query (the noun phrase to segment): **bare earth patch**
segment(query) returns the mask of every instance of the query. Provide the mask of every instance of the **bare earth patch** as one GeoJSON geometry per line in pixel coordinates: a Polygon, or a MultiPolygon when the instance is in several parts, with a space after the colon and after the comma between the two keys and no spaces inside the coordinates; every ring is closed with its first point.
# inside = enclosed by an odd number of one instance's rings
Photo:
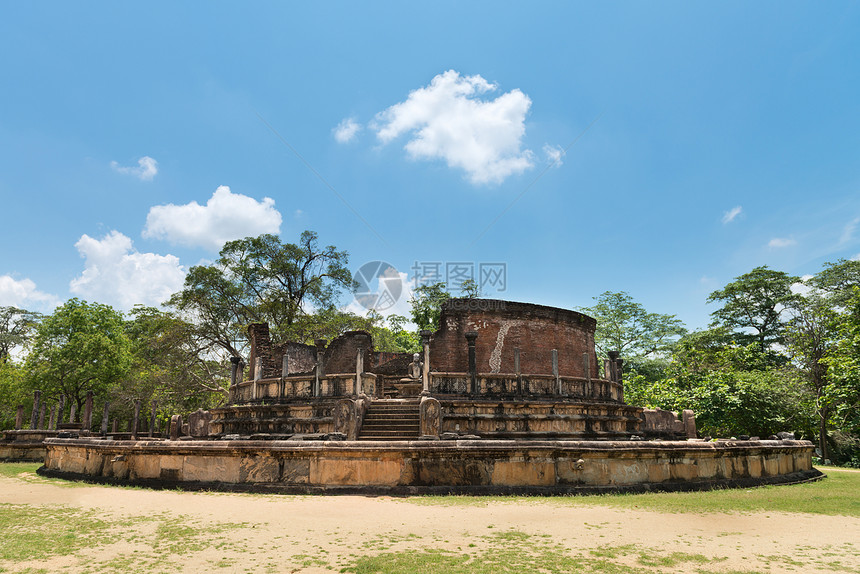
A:
{"type": "Polygon", "coordinates": [[[578,504],[567,499],[563,505],[551,499],[507,499],[475,505],[415,504],[404,498],[345,496],[286,496],[179,492],[93,486],[67,487],[62,482],[31,476],[0,477],[0,509],[8,519],[4,526],[26,536],[48,533],[67,537],[68,549],[61,551],[48,539],[40,553],[14,548],[9,537],[0,538],[0,572],[410,572],[527,572],[656,572],[684,570],[694,572],[860,572],[860,518],[782,513],[694,514],[664,513],[578,504]]]}

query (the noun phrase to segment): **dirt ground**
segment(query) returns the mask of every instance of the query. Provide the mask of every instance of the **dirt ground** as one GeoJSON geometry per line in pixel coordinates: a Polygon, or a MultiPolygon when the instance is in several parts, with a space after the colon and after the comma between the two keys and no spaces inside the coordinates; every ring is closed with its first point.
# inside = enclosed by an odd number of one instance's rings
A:
{"type": "Polygon", "coordinates": [[[441,504],[418,499],[352,496],[290,496],[178,492],[92,486],[67,486],[33,476],[26,480],[0,477],[0,504],[47,508],[59,506],[82,512],[95,510],[95,516],[109,523],[117,538],[70,554],[43,558],[23,564],[0,560],[0,571],[19,572],[25,567],[50,572],[155,571],[190,572],[329,572],[353,568],[360,557],[383,553],[438,551],[479,558],[504,549],[526,553],[551,548],[592,560],[601,557],[622,570],[644,568],[648,571],[767,572],[860,572],[860,518],[777,513],[719,514],[669,514],[557,502],[552,499],[517,499],[479,504],[441,504]],[[663,557],[664,561],[649,571],[647,557],[663,557]]]}

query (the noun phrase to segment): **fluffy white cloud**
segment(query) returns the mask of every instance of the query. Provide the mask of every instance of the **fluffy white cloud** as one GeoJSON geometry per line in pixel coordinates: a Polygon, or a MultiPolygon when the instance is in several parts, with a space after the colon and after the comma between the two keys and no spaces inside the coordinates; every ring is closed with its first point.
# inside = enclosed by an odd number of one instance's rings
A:
{"type": "Polygon", "coordinates": [[[774,238],[769,241],[768,246],[772,248],[782,248],[792,246],[796,244],[796,240],[789,238],[774,238]]]}
{"type": "Polygon", "coordinates": [[[361,129],[361,125],[353,118],[346,118],[340,122],[336,128],[333,131],[335,139],[338,143],[347,143],[353,140],[361,129]]]}
{"type": "Polygon", "coordinates": [[[60,301],[56,296],[39,291],[32,280],[27,278],[17,280],[8,274],[0,276],[0,306],[11,306],[31,310],[47,312],[59,305],[60,301]]]}
{"type": "Polygon", "coordinates": [[[406,100],[394,105],[379,113],[371,126],[382,143],[388,143],[404,134],[409,134],[410,138],[404,148],[413,159],[444,159],[450,167],[464,170],[472,184],[500,183],[509,176],[520,173],[532,167],[533,152],[522,148],[522,139],[525,133],[525,117],[531,105],[531,99],[518,89],[502,94],[495,99],[485,100],[479,96],[499,89],[479,75],[464,77],[452,69],[433,78],[430,85],[410,92],[406,100]]]}
{"type": "Polygon", "coordinates": [[[152,207],[148,213],[145,227],[142,234],[146,238],[155,238],[190,246],[198,246],[217,251],[228,241],[268,233],[278,234],[283,216],[274,208],[274,199],[268,198],[258,201],[245,195],[231,193],[229,186],[219,186],[204,206],[194,201],[184,205],[171,204],[152,207]]]}
{"type": "Polygon", "coordinates": [[[139,253],[133,247],[131,239],[116,231],[112,231],[100,240],[83,235],[75,245],[85,262],[83,274],[70,282],[70,291],[81,297],[113,305],[121,309],[130,309],[134,304],[158,305],[164,302],[171,294],[180,290],[184,282],[185,270],[180,264],[178,258],[172,255],[159,255],[152,253],[139,253]]]}
{"type": "Polygon", "coordinates": [[[151,181],[158,172],[157,161],[149,156],[143,156],[138,161],[138,167],[131,167],[121,166],[115,161],[111,161],[111,167],[116,171],[120,173],[134,176],[143,181],[151,181]]]}
{"type": "Polygon", "coordinates": [[[543,151],[547,159],[547,163],[554,167],[560,167],[564,164],[562,159],[566,154],[565,150],[560,146],[553,146],[549,144],[545,144],[543,147],[543,151]]]}
{"type": "Polygon", "coordinates": [[[742,206],[737,206],[724,213],[722,220],[723,224],[727,224],[733,221],[736,217],[742,213],[742,206]]]}

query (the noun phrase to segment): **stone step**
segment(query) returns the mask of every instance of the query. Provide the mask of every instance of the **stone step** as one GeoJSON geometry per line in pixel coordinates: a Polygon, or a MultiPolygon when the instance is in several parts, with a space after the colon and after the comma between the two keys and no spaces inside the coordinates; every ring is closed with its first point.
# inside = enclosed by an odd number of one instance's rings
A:
{"type": "Polygon", "coordinates": [[[406,432],[399,430],[375,430],[366,434],[362,433],[361,439],[364,440],[365,438],[370,436],[375,437],[391,439],[411,437],[419,437],[418,429],[414,429],[414,432],[406,432]]]}
{"type": "Polygon", "coordinates": [[[396,424],[386,425],[364,424],[362,427],[362,432],[371,433],[377,431],[413,431],[417,432],[419,428],[419,424],[396,424]]]}

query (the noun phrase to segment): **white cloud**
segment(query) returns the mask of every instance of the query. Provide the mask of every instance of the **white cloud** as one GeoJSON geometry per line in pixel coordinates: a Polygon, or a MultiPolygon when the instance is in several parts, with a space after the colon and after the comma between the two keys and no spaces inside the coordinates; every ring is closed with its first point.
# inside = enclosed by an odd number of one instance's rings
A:
{"type": "Polygon", "coordinates": [[[217,251],[228,241],[268,233],[279,233],[282,218],[280,213],[274,208],[274,199],[264,197],[262,202],[241,194],[233,194],[228,186],[219,186],[204,207],[194,201],[184,205],[171,204],[152,207],[148,213],[145,227],[142,234],[144,238],[155,238],[190,246],[198,246],[217,251]]]}
{"type": "Polygon", "coordinates": [[[375,307],[375,311],[385,317],[396,315],[411,317],[411,306],[410,301],[413,296],[412,286],[407,273],[397,271],[394,267],[390,267],[383,270],[370,287],[376,286],[375,291],[357,294],[351,302],[342,309],[365,317],[369,312],[368,306],[375,307]],[[392,296],[398,297],[391,303],[392,296]]]}
{"type": "Polygon", "coordinates": [[[116,171],[123,174],[132,175],[143,181],[151,181],[158,172],[157,161],[149,156],[143,156],[138,161],[138,167],[131,167],[121,166],[115,161],[111,161],[111,167],[116,171]]]}
{"type": "Polygon", "coordinates": [[[847,223],[843,230],[842,234],[840,238],[840,245],[843,245],[851,241],[852,238],[857,227],[860,222],[860,216],[847,223]]]}
{"type": "Polygon", "coordinates": [[[361,125],[353,118],[346,118],[340,122],[336,128],[333,131],[335,139],[338,143],[347,143],[353,140],[361,129],[361,125]]]}
{"type": "Polygon", "coordinates": [[[522,148],[522,139],[525,133],[525,117],[531,105],[531,99],[517,88],[492,100],[482,100],[479,95],[495,91],[499,88],[479,76],[462,76],[452,69],[433,78],[430,85],[410,92],[406,100],[394,105],[379,113],[370,127],[376,131],[378,138],[384,145],[405,134],[410,134],[405,148],[412,159],[444,159],[450,167],[464,170],[472,184],[500,183],[509,176],[520,173],[532,167],[533,152],[522,148]]]}
{"type": "Polygon", "coordinates": [[[547,163],[554,167],[560,167],[564,164],[562,159],[566,154],[565,150],[560,146],[553,146],[549,144],[545,144],[543,147],[543,151],[547,158],[547,163]]]}
{"type": "Polygon", "coordinates": [[[736,217],[742,213],[742,206],[737,206],[724,213],[722,220],[723,224],[727,224],[733,221],[736,217]]]}
{"type": "Polygon", "coordinates": [[[124,310],[130,309],[134,304],[160,305],[172,294],[180,290],[184,282],[185,270],[176,256],[137,252],[133,247],[131,239],[116,231],[112,231],[100,240],[83,235],[75,245],[85,262],[85,268],[81,275],[70,282],[70,292],[85,298],[109,304],[124,310]]]}
{"type": "Polygon", "coordinates": [[[0,306],[12,306],[29,310],[42,311],[48,312],[61,303],[56,296],[40,291],[36,288],[35,282],[28,278],[17,280],[8,274],[0,276],[0,306]]]}
{"type": "Polygon", "coordinates": [[[782,248],[792,246],[796,244],[796,240],[789,238],[773,238],[768,242],[768,247],[775,248],[782,248]]]}

